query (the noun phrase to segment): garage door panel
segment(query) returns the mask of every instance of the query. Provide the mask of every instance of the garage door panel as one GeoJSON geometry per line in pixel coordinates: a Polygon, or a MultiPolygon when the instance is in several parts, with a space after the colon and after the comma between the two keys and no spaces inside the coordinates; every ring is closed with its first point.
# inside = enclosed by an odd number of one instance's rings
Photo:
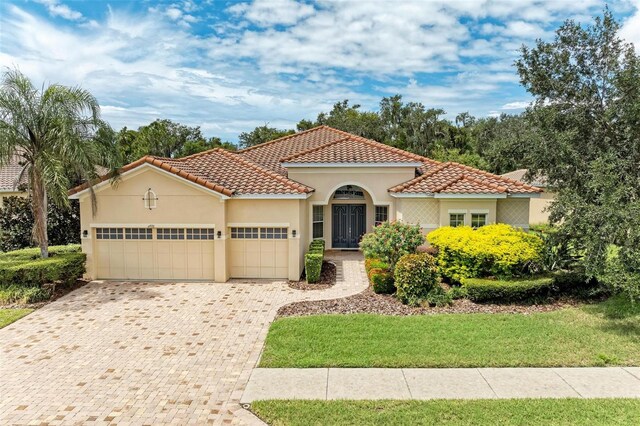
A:
{"type": "Polygon", "coordinates": [[[174,280],[214,280],[214,241],[210,239],[194,240],[160,240],[156,239],[140,240],[131,238],[115,240],[103,239],[96,239],[95,246],[98,278],[111,279],[130,279],[143,280],[147,279],[174,280]]]}
{"type": "Polygon", "coordinates": [[[288,274],[288,250],[289,242],[286,238],[286,229],[280,232],[281,228],[260,228],[260,238],[244,238],[249,234],[254,235],[240,228],[232,228],[231,233],[232,237],[230,241],[230,277],[241,278],[286,278],[288,274]],[[238,235],[237,239],[234,235],[238,235]]]}

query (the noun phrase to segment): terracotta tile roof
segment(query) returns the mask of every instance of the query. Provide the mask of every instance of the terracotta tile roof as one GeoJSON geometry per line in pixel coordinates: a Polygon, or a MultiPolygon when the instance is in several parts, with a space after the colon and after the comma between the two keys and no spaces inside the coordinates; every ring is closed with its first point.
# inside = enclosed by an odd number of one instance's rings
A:
{"type": "Polygon", "coordinates": [[[383,144],[363,138],[360,138],[349,135],[339,139],[323,144],[282,159],[282,163],[343,163],[347,164],[352,163],[419,163],[423,159],[405,151],[383,144]]]}
{"type": "Polygon", "coordinates": [[[437,165],[430,165],[425,173],[409,181],[388,189],[393,193],[425,193],[430,194],[437,193],[472,194],[477,193],[486,194],[490,193],[529,194],[541,192],[541,189],[510,179],[496,175],[464,165],[452,162],[448,162],[437,165]]]}
{"type": "Polygon", "coordinates": [[[21,176],[20,177],[23,167],[20,163],[20,157],[16,155],[12,159],[8,164],[3,167],[0,167],[0,192],[10,192],[19,191],[18,187],[28,183],[28,178],[26,173],[21,176]]]}
{"type": "MultiPolygon", "coordinates": [[[[313,189],[293,181],[271,170],[266,169],[239,155],[220,148],[211,150],[178,159],[162,158],[147,156],[125,166],[120,171],[120,174],[133,169],[143,164],[147,163],[192,182],[227,196],[254,194],[305,194],[313,191],[313,189]]],[[[88,188],[86,183],[70,190],[69,196],[88,188]]],[[[99,181],[104,181],[110,178],[110,175],[105,175],[99,181]]]]}

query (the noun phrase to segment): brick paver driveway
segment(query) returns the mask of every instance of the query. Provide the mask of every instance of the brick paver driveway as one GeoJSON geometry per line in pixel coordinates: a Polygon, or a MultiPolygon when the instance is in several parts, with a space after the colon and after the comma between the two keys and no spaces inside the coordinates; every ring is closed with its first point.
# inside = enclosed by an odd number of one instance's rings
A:
{"type": "Polygon", "coordinates": [[[367,285],[360,253],[332,253],[338,267],[338,284],[329,290],[304,292],[291,289],[283,282],[209,284],[203,283],[92,283],[44,307],[0,331],[0,424],[84,424],[88,423],[147,424],[171,423],[182,424],[256,423],[256,419],[238,405],[252,369],[257,363],[269,325],[279,307],[292,301],[335,298],[361,292],[367,285]]]}

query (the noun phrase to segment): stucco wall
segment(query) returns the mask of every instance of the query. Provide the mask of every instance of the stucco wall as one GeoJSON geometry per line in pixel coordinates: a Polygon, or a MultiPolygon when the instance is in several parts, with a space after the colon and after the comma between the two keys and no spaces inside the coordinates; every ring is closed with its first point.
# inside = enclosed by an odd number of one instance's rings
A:
{"type": "Polygon", "coordinates": [[[539,198],[531,198],[530,201],[529,224],[535,224],[548,223],[549,217],[549,213],[547,209],[555,198],[555,193],[551,192],[542,192],[539,198]]]}
{"type": "Polygon", "coordinates": [[[416,224],[420,225],[424,232],[428,232],[438,227],[440,222],[440,205],[439,200],[433,198],[413,199],[406,198],[397,200],[397,219],[407,223],[416,224]]]}
{"type": "Polygon", "coordinates": [[[497,207],[497,221],[501,223],[506,223],[516,227],[521,227],[527,229],[529,228],[529,214],[530,198],[508,198],[504,199],[498,200],[497,207]]]}
{"type": "MultiPolygon", "coordinates": [[[[148,168],[138,173],[124,176],[117,186],[108,186],[96,191],[97,209],[93,214],[90,196],[84,196],[80,198],[81,232],[87,231],[88,237],[82,239],[82,249],[87,255],[87,277],[92,278],[97,277],[93,258],[94,248],[93,226],[102,225],[139,225],[143,227],[150,225],[214,225],[217,231],[224,227],[224,203],[216,196],[205,192],[155,170],[148,168]],[[144,207],[143,196],[150,187],[158,197],[157,208],[150,210],[144,207]]],[[[216,261],[216,279],[223,279],[225,274],[223,266],[219,269],[216,261]]]]}
{"type": "Polygon", "coordinates": [[[379,167],[310,167],[308,168],[290,168],[288,172],[289,178],[312,187],[316,190],[308,200],[309,206],[306,216],[308,223],[306,231],[306,238],[310,239],[312,235],[312,210],[311,205],[324,205],[324,229],[323,234],[327,249],[331,248],[332,204],[366,204],[366,217],[367,231],[371,230],[374,223],[375,205],[384,205],[389,206],[389,220],[395,220],[396,199],[389,195],[388,190],[391,187],[415,177],[415,167],[391,167],[387,168],[379,167]],[[335,190],[344,185],[354,185],[363,189],[365,194],[365,200],[332,200],[335,190]]]}
{"type": "Polygon", "coordinates": [[[440,199],[440,226],[449,226],[450,220],[449,213],[465,213],[465,225],[471,225],[471,213],[487,213],[487,224],[496,223],[496,199],[440,199]]]}

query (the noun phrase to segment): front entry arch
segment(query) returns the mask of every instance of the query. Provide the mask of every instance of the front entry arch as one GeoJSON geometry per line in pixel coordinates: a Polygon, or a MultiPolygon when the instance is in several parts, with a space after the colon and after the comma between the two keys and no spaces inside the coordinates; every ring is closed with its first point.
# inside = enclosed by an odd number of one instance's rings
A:
{"type": "Polygon", "coordinates": [[[340,248],[355,249],[359,247],[360,240],[366,231],[366,204],[333,204],[332,209],[332,248],[340,248]]]}

